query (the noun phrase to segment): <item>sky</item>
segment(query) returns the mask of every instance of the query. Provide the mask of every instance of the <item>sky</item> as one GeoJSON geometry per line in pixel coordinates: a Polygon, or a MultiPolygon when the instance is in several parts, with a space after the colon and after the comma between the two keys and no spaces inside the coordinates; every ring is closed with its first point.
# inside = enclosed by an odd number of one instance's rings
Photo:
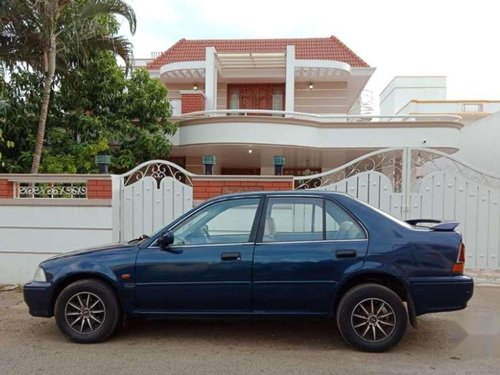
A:
{"type": "Polygon", "coordinates": [[[448,99],[500,99],[500,2],[493,0],[420,0],[416,1],[400,0],[301,0],[252,0],[248,1],[224,0],[127,0],[135,10],[137,17],[137,29],[134,36],[130,35],[127,24],[122,24],[121,32],[129,37],[134,45],[134,56],[139,57],[150,57],[152,51],[164,51],[181,38],[192,39],[268,38],[303,37],[325,37],[335,35],[376,70],[366,87],[377,97],[395,75],[447,75],[448,99]]]}

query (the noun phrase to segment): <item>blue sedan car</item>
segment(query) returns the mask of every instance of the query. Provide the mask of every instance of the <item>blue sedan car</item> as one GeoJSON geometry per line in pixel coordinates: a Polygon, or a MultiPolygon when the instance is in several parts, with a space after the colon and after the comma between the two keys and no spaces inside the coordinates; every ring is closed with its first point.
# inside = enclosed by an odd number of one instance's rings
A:
{"type": "Polygon", "coordinates": [[[111,336],[124,317],[168,318],[173,317],[274,316],[317,317],[334,318],[345,341],[360,350],[378,352],[388,350],[400,341],[409,322],[416,327],[416,317],[423,314],[464,309],[473,293],[473,279],[463,275],[465,250],[460,233],[455,231],[456,223],[439,223],[424,227],[420,221],[403,222],[346,195],[338,193],[309,191],[305,192],[263,192],[226,195],[208,201],[187,213],[151,237],[144,236],[125,244],[64,254],[42,262],[36,272],[33,281],[24,286],[24,297],[32,316],[55,317],[56,323],[64,335],[73,341],[81,343],[99,342],[111,336]]]}

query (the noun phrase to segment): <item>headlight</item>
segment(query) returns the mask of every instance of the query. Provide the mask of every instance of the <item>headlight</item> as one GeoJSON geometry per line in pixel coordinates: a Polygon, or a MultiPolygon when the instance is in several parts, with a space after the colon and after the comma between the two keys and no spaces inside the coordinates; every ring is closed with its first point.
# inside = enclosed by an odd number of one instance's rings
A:
{"type": "Polygon", "coordinates": [[[38,282],[45,282],[47,281],[45,272],[42,267],[38,267],[35,272],[34,276],[33,277],[33,281],[38,282]]]}

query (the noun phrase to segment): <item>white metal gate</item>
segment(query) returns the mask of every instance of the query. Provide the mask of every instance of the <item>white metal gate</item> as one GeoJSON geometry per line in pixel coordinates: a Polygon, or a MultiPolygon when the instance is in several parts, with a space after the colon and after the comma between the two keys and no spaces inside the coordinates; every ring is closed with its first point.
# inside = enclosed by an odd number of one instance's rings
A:
{"type": "Polygon", "coordinates": [[[162,160],[152,160],[139,165],[135,168],[121,176],[120,203],[120,241],[126,241],[144,234],[151,234],[158,230],[193,207],[193,191],[191,178],[192,174],[174,163],[162,160]]]}
{"type": "Polygon", "coordinates": [[[397,217],[405,220],[419,218],[445,220],[456,220],[460,222],[458,229],[462,232],[467,248],[467,268],[500,269],[500,176],[495,176],[472,166],[443,152],[422,148],[391,148],[370,153],[336,169],[311,176],[295,178],[296,189],[317,189],[344,192],[397,217]]]}

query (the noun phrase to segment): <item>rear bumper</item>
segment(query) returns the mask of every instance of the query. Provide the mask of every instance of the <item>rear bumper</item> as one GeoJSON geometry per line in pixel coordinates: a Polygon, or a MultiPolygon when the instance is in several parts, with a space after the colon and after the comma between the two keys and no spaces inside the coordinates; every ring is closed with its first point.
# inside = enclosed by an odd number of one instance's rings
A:
{"type": "Polygon", "coordinates": [[[410,293],[415,306],[416,315],[420,315],[428,313],[460,310],[466,308],[468,301],[472,298],[474,287],[474,283],[471,277],[461,275],[459,276],[435,277],[413,277],[407,278],[410,293]]]}
{"type": "Polygon", "coordinates": [[[53,315],[52,308],[52,294],[53,292],[51,283],[39,282],[31,282],[26,284],[25,284],[23,289],[24,299],[29,308],[30,315],[37,317],[50,317],[53,315]]]}

